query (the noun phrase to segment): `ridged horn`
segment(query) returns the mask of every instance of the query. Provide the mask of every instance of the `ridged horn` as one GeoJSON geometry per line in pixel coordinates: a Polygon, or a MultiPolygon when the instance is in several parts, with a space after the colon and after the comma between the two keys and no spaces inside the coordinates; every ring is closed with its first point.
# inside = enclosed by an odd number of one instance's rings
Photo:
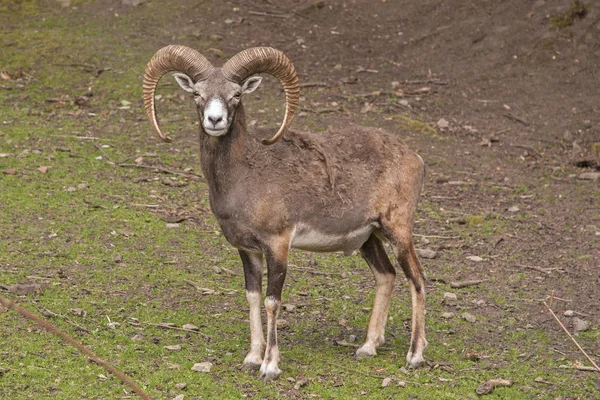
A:
{"type": "Polygon", "coordinates": [[[155,91],[160,78],[165,74],[172,71],[182,72],[189,76],[194,82],[204,79],[213,68],[212,64],[201,54],[195,50],[185,46],[177,45],[169,45],[157,51],[148,63],[145,72],[143,83],[143,99],[147,115],[152,125],[161,139],[167,142],[172,142],[171,138],[163,134],[158,124],[155,107],[155,91]]]}
{"type": "Polygon", "coordinates": [[[284,88],[286,100],[286,107],[284,119],[278,132],[270,139],[262,139],[263,145],[270,145],[276,142],[287,130],[291,124],[299,103],[299,87],[298,78],[293,65],[289,59],[280,51],[269,47],[254,47],[242,51],[234,56],[225,63],[222,68],[224,74],[226,78],[239,84],[252,75],[262,73],[267,73],[277,78],[284,88]]]}

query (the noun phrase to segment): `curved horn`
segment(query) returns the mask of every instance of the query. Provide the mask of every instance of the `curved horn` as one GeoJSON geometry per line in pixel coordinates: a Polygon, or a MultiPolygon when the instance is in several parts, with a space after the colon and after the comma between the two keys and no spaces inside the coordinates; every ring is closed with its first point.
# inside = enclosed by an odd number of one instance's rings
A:
{"type": "Polygon", "coordinates": [[[158,124],[155,107],[155,93],[156,87],[160,79],[166,72],[177,71],[187,74],[195,82],[206,78],[206,77],[213,67],[211,63],[200,53],[188,47],[177,45],[169,45],[157,51],[147,65],[145,72],[143,83],[143,99],[147,115],[152,125],[161,139],[167,142],[173,141],[169,136],[165,136],[161,131],[158,124]]]}
{"type": "Polygon", "coordinates": [[[297,76],[293,65],[289,59],[281,52],[275,49],[268,47],[254,47],[242,51],[234,56],[225,63],[222,69],[226,78],[241,84],[245,79],[254,74],[263,73],[267,73],[279,79],[280,82],[284,88],[286,99],[286,109],[284,119],[278,132],[270,139],[262,139],[263,145],[270,145],[276,142],[287,130],[291,124],[298,106],[299,100],[299,85],[297,76]]]}

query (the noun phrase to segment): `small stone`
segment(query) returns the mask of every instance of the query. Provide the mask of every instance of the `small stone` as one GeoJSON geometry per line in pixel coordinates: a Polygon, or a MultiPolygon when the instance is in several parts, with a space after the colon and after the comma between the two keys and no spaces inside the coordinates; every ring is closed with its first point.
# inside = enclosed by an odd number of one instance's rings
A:
{"type": "Polygon", "coordinates": [[[484,260],[482,257],[476,256],[468,256],[467,259],[475,262],[480,262],[484,260]]]}
{"type": "Polygon", "coordinates": [[[399,102],[400,105],[407,107],[409,104],[409,102],[405,99],[401,99],[399,102]]]}
{"type": "Polygon", "coordinates": [[[521,210],[519,208],[518,206],[513,206],[509,208],[508,207],[508,211],[512,213],[515,213],[521,210]]]}
{"type": "Polygon", "coordinates": [[[188,331],[199,331],[199,328],[196,326],[192,324],[186,324],[182,326],[182,329],[188,331]]]}
{"type": "Polygon", "coordinates": [[[467,312],[461,314],[461,317],[468,322],[472,323],[476,322],[476,317],[473,315],[467,312]]]}
{"type": "Polygon", "coordinates": [[[592,128],[593,124],[592,126],[592,121],[590,120],[583,120],[583,124],[584,128],[588,129],[592,128]]]}
{"type": "Polygon", "coordinates": [[[296,306],[292,304],[284,304],[283,307],[286,312],[293,312],[296,308],[296,306]]]}
{"type": "Polygon", "coordinates": [[[220,41],[224,38],[220,35],[216,34],[213,34],[209,36],[210,40],[213,41],[218,42],[216,41],[220,41]]]}
{"type": "Polygon", "coordinates": [[[590,325],[588,321],[583,320],[577,317],[573,317],[573,326],[575,333],[580,332],[588,330],[590,325]]]}
{"type": "Polygon", "coordinates": [[[169,229],[177,228],[181,225],[178,223],[166,223],[166,228],[169,229]]]}
{"type": "Polygon", "coordinates": [[[450,319],[454,318],[455,314],[451,312],[445,312],[441,315],[442,317],[442,318],[446,319],[450,319]]]}
{"type": "Polygon", "coordinates": [[[387,377],[383,379],[381,386],[383,388],[385,388],[391,385],[392,381],[392,379],[388,377],[387,377]]]}
{"type": "Polygon", "coordinates": [[[222,272],[220,268],[216,266],[213,266],[212,268],[215,273],[217,274],[221,274],[222,272]]]}
{"type": "Polygon", "coordinates": [[[458,304],[458,300],[456,294],[450,292],[446,292],[443,296],[443,303],[447,304],[448,305],[454,305],[458,304]]]}
{"type": "Polygon", "coordinates": [[[39,172],[43,174],[47,173],[49,168],[48,166],[40,166],[38,169],[39,172]]]}
{"type": "Polygon", "coordinates": [[[410,374],[409,373],[409,372],[405,367],[401,367],[400,366],[399,371],[402,373],[406,375],[410,374]]]}
{"type": "Polygon", "coordinates": [[[398,384],[398,386],[403,387],[403,388],[406,387],[406,382],[404,381],[399,381],[398,384]]]}
{"type": "Polygon", "coordinates": [[[140,334],[136,334],[132,337],[132,341],[139,342],[143,340],[145,338],[140,334]]]}
{"type": "Polygon", "coordinates": [[[574,315],[574,311],[572,310],[567,310],[564,312],[564,316],[568,317],[572,317],[574,315]]]}
{"type": "Polygon", "coordinates": [[[281,328],[287,325],[288,324],[287,320],[283,319],[277,319],[277,327],[280,328],[281,328]]]}
{"type": "Polygon", "coordinates": [[[354,343],[352,342],[356,342],[357,338],[357,336],[355,335],[350,335],[349,338],[349,342],[354,343]]]}
{"type": "Polygon", "coordinates": [[[180,394],[178,395],[171,400],[184,400],[184,396],[185,398],[184,394],[180,394]]]}
{"type": "Polygon", "coordinates": [[[185,389],[187,386],[187,384],[183,382],[181,383],[177,383],[175,386],[176,389],[181,390],[185,389]]]}
{"type": "Polygon", "coordinates": [[[579,175],[578,178],[582,180],[590,180],[595,181],[599,179],[600,179],[600,172],[586,172],[579,175]]]}
{"type": "Polygon", "coordinates": [[[87,184],[83,183],[77,185],[77,189],[85,189],[87,188],[87,184]]]}
{"type": "Polygon", "coordinates": [[[65,190],[67,190],[67,192],[75,192],[77,189],[74,187],[69,187],[65,190]]]}
{"type": "Polygon", "coordinates": [[[446,119],[442,118],[437,121],[437,123],[438,127],[442,129],[448,128],[449,127],[449,123],[446,119]]]}
{"type": "Polygon", "coordinates": [[[434,250],[430,248],[424,248],[422,249],[416,249],[418,255],[423,258],[428,259],[432,259],[436,258],[437,254],[438,253],[434,250]]]}
{"type": "Polygon", "coordinates": [[[303,387],[307,385],[308,384],[308,380],[304,378],[302,378],[295,383],[294,388],[296,390],[298,390],[303,387]]]}
{"type": "Polygon", "coordinates": [[[204,362],[200,363],[195,363],[191,369],[192,371],[199,372],[210,372],[211,368],[212,368],[213,364],[209,362],[204,362]]]}

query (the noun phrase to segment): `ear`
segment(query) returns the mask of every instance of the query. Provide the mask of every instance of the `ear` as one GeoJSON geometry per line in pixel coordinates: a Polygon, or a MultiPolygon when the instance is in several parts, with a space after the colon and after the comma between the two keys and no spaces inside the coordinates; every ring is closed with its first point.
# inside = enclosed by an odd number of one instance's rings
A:
{"type": "Polygon", "coordinates": [[[188,92],[194,92],[194,83],[191,78],[184,74],[180,73],[174,73],[173,75],[175,79],[182,89],[183,89],[188,92]]]}
{"type": "Polygon", "coordinates": [[[246,79],[242,85],[242,93],[246,94],[254,92],[258,87],[262,81],[262,77],[258,76],[252,76],[247,79],[246,79]]]}

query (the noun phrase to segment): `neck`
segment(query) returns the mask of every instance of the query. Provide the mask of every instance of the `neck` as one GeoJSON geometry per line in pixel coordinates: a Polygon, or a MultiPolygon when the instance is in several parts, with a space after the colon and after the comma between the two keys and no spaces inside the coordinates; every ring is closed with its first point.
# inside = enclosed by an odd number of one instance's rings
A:
{"type": "Polygon", "coordinates": [[[200,138],[201,168],[209,186],[211,201],[216,196],[225,194],[229,188],[232,180],[235,180],[235,171],[240,159],[244,157],[245,151],[246,129],[244,108],[241,102],[238,107],[229,131],[225,135],[218,137],[214,137],[207,134],[201,129],[200,138]]]}

